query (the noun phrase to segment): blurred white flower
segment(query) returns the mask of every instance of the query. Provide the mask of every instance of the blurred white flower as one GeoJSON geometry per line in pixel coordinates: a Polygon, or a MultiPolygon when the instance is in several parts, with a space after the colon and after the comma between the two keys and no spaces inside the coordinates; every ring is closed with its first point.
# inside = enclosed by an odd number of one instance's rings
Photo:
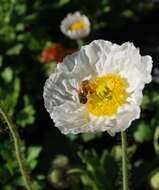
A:
{"type": "Polygon", "coordinates": [[[150,56],[141,56],[138,49],[134,47],[133,43],[128,42],[121,45],[114,44],[108,41],[101,40],[97,40],[87,45],[82,47],[80,51],[66,57],[62,63],[57,65],[57,67],[55,71],[46,82],[44,89],[44,96],[45,106],[51,117],[55,121],[55,126],[59,128],[63,134],[74,133],[74,134],[87,132],[91,133],[103,131],[106,131],[113,136],[117,132],[123,131],[130,126],[132,121],[139,118],[140,114],[140,106],[143,96],[142,91],[146,83],[149,83],[151,80],[152,60],[150,56]]]}
{"type": "Polygon", "coordinates": [[[88,17],[87,17],[84,15],[80,14],[80,12],[76,12],[72,14],[71,13],[67,15],[67,16],[61,23],[60,28],[63,33],[67,36],[72,39],[80,39],[86,37],[90,32],[90,23],[88,17]]]}

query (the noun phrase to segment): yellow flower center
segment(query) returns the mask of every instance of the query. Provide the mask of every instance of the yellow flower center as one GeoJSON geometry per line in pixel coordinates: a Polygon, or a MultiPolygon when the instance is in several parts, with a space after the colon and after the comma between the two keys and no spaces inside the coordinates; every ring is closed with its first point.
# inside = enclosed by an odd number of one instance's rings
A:
{"type": "Polygon", "coordinates": [[[129,95],[126,91],[126,89],[128,86],[128,85],[125,80],[120,77],[119,75],[115,74],[110,74],[100,77],[93,78],[89,85],[89,88],[92,90],[89,90],[87,96],[86,95],[87,101],[85,105],[89,111],[90,112],[95,115],[99,117],[100,116],[110,116],[114,115],[117,111],[118,107],[126,103],[128,103],[126,100],[129,95]]]}
{"type": "Polygon", "coordinates": [[[78,21],[74,23],[68,28],[72,31],[74,31],[82,29],[86,27],[86,23],[82,21],[78,21]]]}

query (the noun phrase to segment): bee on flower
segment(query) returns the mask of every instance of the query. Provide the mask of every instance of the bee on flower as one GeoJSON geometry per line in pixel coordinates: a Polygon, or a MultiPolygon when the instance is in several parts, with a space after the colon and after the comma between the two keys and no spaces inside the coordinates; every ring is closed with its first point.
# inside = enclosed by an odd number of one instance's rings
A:
{"type": "Polygon", "coordinates": [[[85,81],[82,81],[80,88],[77,90],[79,98],[80,103],[86,104],[87,102],[87,97],[88,93],[92,92],[91,91],[91,88],[88,80],[83,80],[85,81]]]}
{"type": "Polygon", "coordinates": [[[63,134],[74,133],[74,134],[83,133],[92,133],[106,131],[111,135],[114,135],[118,132],[124,131],[131,125],[132,121],[140,117],[140,106],[143,96],[142,91],[146,83],[150,83],[152,79],[151,75],[152,65],[152,58],[149,56],[141,56],[138,48],[134,47],[133,43],[127,42],[121,45],[114,44],[108,41],[100,40],[96,40],[88,45],[84,46],[77,52],[66,57],[61,64],[58,64],[55,71],[46,82],[44,88],[44,98],[45,106],[51,117],[55,121],[55,126],[59,128],[63,134]]]}
{"type": "Polygon", "coordinates": [[[68,14],[61,23],[60,28],[62,33],[66,35],[68,37],[72,39],[81,39],[89,35],[90,31],[90,22],[87,16],[83,15],[79,12],[78,11],[72,14],[73,13],[70,13],[68,14]]]}

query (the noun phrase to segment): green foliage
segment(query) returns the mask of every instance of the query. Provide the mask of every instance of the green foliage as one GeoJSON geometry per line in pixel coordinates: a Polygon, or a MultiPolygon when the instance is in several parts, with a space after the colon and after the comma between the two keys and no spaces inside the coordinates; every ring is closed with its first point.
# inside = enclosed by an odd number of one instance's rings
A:
{"type": "Polygon", "coordinates": [[[6,67],[2,73],[1,74],[2,79],[7,83],[10,83],[12,81],[13,77],[13,73],[11,68],[10,67],[6,67]]]}
{"type": "Polygon", "coordinates": [[[159,187],[159,169],[154,170],[151,174],[150,179],[150,184],[153,189],[158,189],[159,187]]]}
{"type": "Polygon", "coordinates": [[[101,133],[91,134],[85,133],[81,135],[81,137],[84,142],[88,142],[97,138],[99,138],[103,135],[101,133]]]}
{"type": "MultiPolygon", "coordinates": [[[[1,0],[0,15],[0,22],[1,28],[0,35],[0,39],[4,39],[4,40],[8,41],[8,42],[16,39],[16,33],[19,32],[18,28],[13,26],[20,24],[18,23],[17,24],[18,17],[23,17],[26,12],[26,5],[24,0],[16,1],[8,0],[10,1],[1,0]]],[[[20,20],[19,22],[21,22],[21,18],[20,20]]]]}
{"type": "MultiPolygon", "coordinates": [[[[104,150],[101,155],[98,155],[95,150],[88,151],[88,150],[78,152],[78,154],[82,161],[84,165],[84,169],[80,171],[77,170],[77,172],[81,172],[81,181],[84,186],[93,190],[108,189],[115,189],[119,188],[120,183],[121,179],[120,168],[122,156],[122,150],[120,145],[115,145],[117,146],[113,146],[111,150],[104,150]]],[[[136,151],[136,145],[133,145],[128,147],[127,151],[129,160],[130,160],[135,153],[136,151]]],[[[131,168],[131,164],[129,164],[129,168],[131,168]]]]}
{"type": "Polygon", "coordinates": [[[55,8],[59,8],[69,3],[71,1],[69,0],[60,0],[58,1],[56,2],[58,3],[55,3],[54,7],[55,5],[55,8]]]}
{"type": "Polygon", "coordinates": [[[39,155],[42,150],[42,148],[38,146],[31,146],[33,147],[29,147],[27,151],[28,151],[27,154],[26,160],[28,164],[29,163],[30,170],[32,170],[36,167],[38,163],[37,159],[39,155]]]}
{"type": "MultiPolygon", "coordinates": [[[[11,148],[11,143],[8,143],[6,140],[3,145],[2,143],[0,146],[0,154],[1,158],[5,161],[5,164],[3,164],[3,169],[5,172],[4,177],[4,179],[6,175],[9,175],[14,176],[14,172],[17,168],[17,164],[14,159],[13,155],[11,153],[10,146],[11,148]]],[[[6,177],[5,181],[7,179],[6,177]]]]}
{"type": "MultiPolygon", "coordinates": [[[[16,186],[24,186],[23,180],[22,179],[19,174],[19,170],[17,162],[15,158],[13,147],[12,143],[10,142],[5,141],[4,144],[0,145],[0,156],[4,163],[5,164],[1,165],[0,174],[1,174],[0,183],[3,184],[3,190],[8,189],[11,187],[13,188],[11,189],[15,189],[16,186]],[[15,176],[15,172],[16,170],[18,174],[18,175],[15,176]],[[14,175],[15,177],[13,178],[14,175]],[[10,185],[7,184],[9,183],[10,185]]],[[[38,146],[34,146],[28,147],[27,153],[24,146],[25,145],[21,145],[22,153],[23,155],[23,152],[26,152],[26,156],[27,160],[28,171],[31,172],[34,170],[38,163],[38,160],[37,160],[42,149],[42,148],[38,146]]],[[[44,183],[44,176],[42,175],[37,175],[39,176],[34,176],[35,180],[34,184],[33,182],[33,187],[39,190],[41,190],[44,183]]]]}
{"type": "Polygon", "coordinates": [[[8,50],[7,50],[6,54],[10,56],[13,55],[19,55],[23,47],[24,46],[20,43],[18,44],[17,44],[8,50]]]}
{"type": "Polygon", "coordinates": [[[85,165],[86,169],[84,174],[81,176],[81,180],[84,185],[89,188],[89,187],[94,190],[107,189],[115,189],[117,185],[117,183],[116,179],[118,175],[117,170],[117,165],[114,159],[107,150],[103,151],[102,155],[99,157],[95,151],[96,150],[87,151],[85,150],[84,152],[80,152],[78,153],[82,161],[85,165]]]}
{"type": "Polygon", "coordinates": [[[17,104],[18,98],[20,94],[20,79],[16,77],[14,79],[12,76],[12,71],[9,67],[7,68],[1,73],[1,77],[3,78],[4,84],[1,86],[0,91],[0,100],[5,106],[7,110],[8,108],[9,113],[12,115],[14,112],[14,110],[17,104]]]}
{"type": "Polygon", "coordinates": [[[54,71],[57,65],[57,62],[53,61],[52,61],[48,63],[45,63],[44,67],[43,68],[44,71],[46,76],[50,76],[50,73],[51,75],[54,71]]]}
{"type": "Polygon", "coordinates": [[[17,124],[23,127],[24,127],[29,124],[32,124],[35,120],[35,116],[34,118],[35,112],[35,111],[30,101],[29,97],[25,95],[23,98],[24,102],[24,108],[21,110],[19,112],[16,117],[16,120],[17,124]]]}
{"type": "Polygon", "coordinates": [[[77,136],[77,135],[72,134],[68,134],[67,137],[70,141],[75,141],[80,138],[80,140],[81,138],[83,142],[89,142],[95,140],[99,138],[99,140],[102,136],[102,133],[84,133],[82,134],[77,136]]]}
{"type": "Polygon", "coordinates": [[[2,66],[3,60],[3,58],[0,54],[0,68],[2,66]]]}
{"type": "Polygon", "coordinates": [[[137,142],[143,142],[150,141],[152,138],[152,130],[149,125],[148,125],[144,122],[140,122],[138,125],[137,129],[134,133],[134,137],[137,142]]]}
{"type": "Polygon", "coordinates": [[[159,155],[159,126],[157,126],[155,130],[154,137],[154,148],[157,155],[159,155]]]}

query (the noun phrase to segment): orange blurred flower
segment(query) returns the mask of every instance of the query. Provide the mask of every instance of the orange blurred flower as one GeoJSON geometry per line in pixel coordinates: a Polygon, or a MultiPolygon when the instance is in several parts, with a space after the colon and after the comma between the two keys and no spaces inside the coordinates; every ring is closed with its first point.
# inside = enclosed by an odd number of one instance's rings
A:
{"type": "Polygon", "coordinates": [[[43,63],[50,62],[48,61],[53,61],[62,62],[64,58],[64,57],[77,51],[78,50],[73,49],[69,49],[65,48],[60,44],[56,44],[51,46],[50,47],[43,50],[41,54],[40,62],[43,63]]]}

